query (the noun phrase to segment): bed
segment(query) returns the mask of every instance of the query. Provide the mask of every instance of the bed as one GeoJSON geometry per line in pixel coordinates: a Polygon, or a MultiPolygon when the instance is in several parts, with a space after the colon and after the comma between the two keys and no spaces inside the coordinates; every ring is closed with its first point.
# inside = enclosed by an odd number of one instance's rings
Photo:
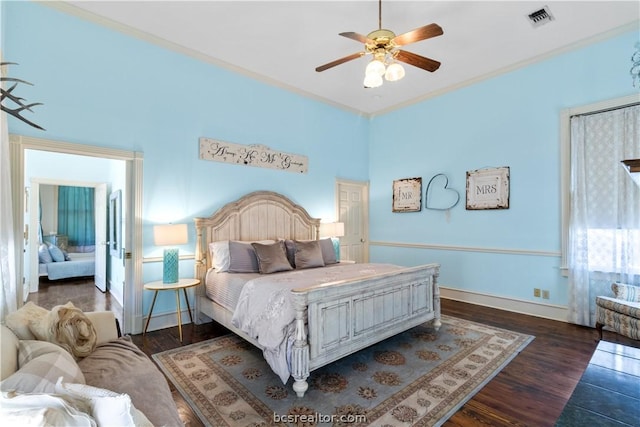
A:
{"type": "MultiPolygon", "coordinates": [[[[331,266],[263,274],[289,283],[286,294],[292,310],[292,317],[286,331],[288,373],[294,378],[293,389],[300,398],[308,388],[307,379],[312,371],[357,351],[425,322],[431,322],[437,331],[440,326],[440,297],[438,285],[439,264],[430,264],[414,267],[403,267],[386,264],[356,264],[339,262],[331,266]],[[316,275],[311,281],[297,281],[307,271],[316,275]],[[348,277],[319,282],[317,276],[348,277]]],[[[212,319],[263,350],[266,356],[269,351],[251,331],[244,330],[232,302],[222,300],[214,301],[207,294],[214,297],[211,286],[212,277],[217,278],[215,252],[210,249],[221,242],[271,242],[288,241],[305,242],[318,240],[320,219],[312,218],[305,209],[279,193],[258,190],[224,206],[209,217],[194,219],[197,234],[195,274],[205,285],[198,287],[196,298],[196,318],[200,322],[212,319]]],[[[272,278],[260,277],[254,282],[252,277],[235,296],[238,301],[248,304],[243,297],[247,289],[261,289],[266,285],[250,286],[272,278]]],[[[242,273],[224,275],[228,280],[244,280],[242,273]]],[[[258,304],[262,295],[258,294],[259,298],[252,303],[258,304]]]]}
{"type": "MultiPolygon", "coordinates": [[[[63,252],[58,248],[54,246],[41,245],[39,252],[39,277],[46,277],[50,280],[56,280],[80,277],[95,276],[95,252],[63,252]],[[51,251],[52,247],[58,249],[61,253],[61,255],[47,257],[42,255],[47,251],[51,251]]],[[[58,253],[54,248],[53,253],[58,253]]]]}

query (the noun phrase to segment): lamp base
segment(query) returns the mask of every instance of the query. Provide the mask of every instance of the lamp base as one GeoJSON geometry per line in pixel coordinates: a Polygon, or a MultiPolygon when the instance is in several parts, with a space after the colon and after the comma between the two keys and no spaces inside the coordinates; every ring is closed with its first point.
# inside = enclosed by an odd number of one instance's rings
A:
{"type": "Polygon", "coordinates": [[[336,259],[339,263],[340,261],[340,242],[339,238],[335,237],[332,237],[331,240],[333,244],[334,250],[336,257],[336,259]]]}
{"type": "Polygon", "coordinates": [[[179,278],[179,251],[176,247],[171,249],[165,249],[163,259],[163,283],[174,283],[178,282],[179,278]]]}

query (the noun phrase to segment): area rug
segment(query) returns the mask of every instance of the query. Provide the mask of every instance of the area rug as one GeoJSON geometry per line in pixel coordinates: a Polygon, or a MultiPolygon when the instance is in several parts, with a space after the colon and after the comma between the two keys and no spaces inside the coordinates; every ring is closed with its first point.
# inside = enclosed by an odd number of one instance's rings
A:
{"type": "Polygon", "coordinates": [[[308,378],[309,388],[303,398],[298,398],[291,388],[292,378],[285,386],[264,361],[261,351],[235,335],[229,335],[155,354],[153,358],[206,426],[268,426],[273,425],[314,426],[318,425],[353,426],[405,426],[409,425],[438,426],[442,424],[516,356],[532,340],[531,336],[443,315],[441,329],[437,332],[428,324],[423,324],[312,372],[308,378]]]}

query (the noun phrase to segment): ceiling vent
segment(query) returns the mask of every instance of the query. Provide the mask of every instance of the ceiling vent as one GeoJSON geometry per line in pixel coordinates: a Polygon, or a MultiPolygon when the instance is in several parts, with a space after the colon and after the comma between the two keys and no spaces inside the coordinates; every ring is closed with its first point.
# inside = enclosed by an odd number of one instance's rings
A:
{"type": "Polygon", "coordinates": [[[544,6],[543,8],[535,11],[527,15],[533,27],[535,28],[555,20],[555,19],[551,13],[548,6],[544,6]]]}

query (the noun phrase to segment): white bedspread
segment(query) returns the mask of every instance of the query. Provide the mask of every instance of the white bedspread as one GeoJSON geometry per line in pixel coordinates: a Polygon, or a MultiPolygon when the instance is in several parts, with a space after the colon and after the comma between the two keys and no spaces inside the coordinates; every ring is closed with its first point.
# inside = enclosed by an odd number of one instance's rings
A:
{"type": "Polygon", "coordinates": [[[291,290],[305,288],[325,283],[348,280],[399,270],[403,267],[387,264],[335,264],[327,267],[301,270],[265,275],[247,282],[243,288],[232,319],[233,325],[245,332],[258,341],[262,347],[265,359],[284,384],[288,381],[290,370],[287,358],[287,348],[294,330],[295,313],[291,299],[291,290]]]}

